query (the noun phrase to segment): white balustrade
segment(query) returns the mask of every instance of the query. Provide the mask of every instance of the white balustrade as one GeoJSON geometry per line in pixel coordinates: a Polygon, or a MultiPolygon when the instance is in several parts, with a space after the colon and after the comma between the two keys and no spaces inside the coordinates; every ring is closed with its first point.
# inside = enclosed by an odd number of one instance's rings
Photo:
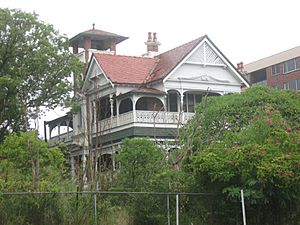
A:
{"type": "Polygon", "coordinates": [[[131,111],[119,115],[118,119],[117,116],[112,116],[114,117],[104,119],[99,122],[99,132],[100,130],[103,131],[108,130],[115,127],[125,125],[133,122],[133,112],[131,111]]]}
{"type": "Polygon", "coordinates": [[[183,123],[185,123],[189,120],[193,118],[192,117],[196,114],[194,113],[184,113],[185,116],[184,119],[183,123]]]}
{"type": "Polygon", "coordinates": [[[72,141],[73,131],[69,131],[71,132],[61,134],[50,138],[50,140],[49,140],[51,144],[56,144],[60,142],[67,142],[72,141]]]}
{"type": "Polygon", "coordinates": [[[134,121],[133,118],[134,120],[133,116],[133,112],[131,111],[124,113],[119,115],[119,126],[126,125],[124,124],[132,123],[134,121]]]}
{"type": "MultiPolygon", "coordinates": [[[[161,112],[153,111],[148,111],[136,110],[136,118],[135,122],[137,123],[154,124],[180,124],[185,123],[189,120],[194,116],[194,113],[182,113],[185,115],[183,115],[178,112],[171,112],[159,111],[161,112]]],[[[119,117],[115,116],[100,121],[99,126],[99,131],[104,131],[113,128],[133,123],[134,122],[133,113],[134,112],[130,111],[119,115],[119,117]]]]}
{"type": "MultiPolygon", "coordinates": [[[[147,123],[155,123],[153,122],[160,124],[175,124],[179,123],[181,119],[180,116],[183,116],[178,112],[167,112],[163,111],[159,112],[151,111],[143,111],[137,110],[136,113],[136,122],[147,123]]],[[[183,123],[187,122],[187,120],[191,119],[194,115],[194,113],[184,113],[184,119],[183,123]]]]}

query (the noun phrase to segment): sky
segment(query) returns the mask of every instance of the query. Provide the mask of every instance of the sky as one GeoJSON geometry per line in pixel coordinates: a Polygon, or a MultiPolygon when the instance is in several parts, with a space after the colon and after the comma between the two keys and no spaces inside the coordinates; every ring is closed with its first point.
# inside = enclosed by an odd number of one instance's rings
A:
{"type": "MultiPolygon", "coordinates": [[[[209,37],[234,65],[242,61],[246,64],[271,55],[300,45],[300,31],[299,27],[300,1],[296,0],[207,0],[108,0],[86,0],[82,1],[68,0],[0,0],[0,8],[16,8],[28,12],[34,12],[39,15],[39,19],[54,26],[61,34],[65,34],[70,38],[81,32],[91,29],[94,22],[95,28],[129,37],[130,38],[117,46],[117,53],[124,55],[141,55],[147,51],[144,43],[147,39],[147,32],[157,32],[158,40],[161,44],[159,52],[163,52],[207,34],[209,37]]],[[[61,113],[57,112],[47,119],[56,117],[61,113]]]]}
{"type": "Polygon", "coordinates": [[[299,0],[221,0],[137,0],[86,0],[82,1],[68,0],[0,0],[0,8],[17,8],[29,12],[36,12],[41,20],[54,26],[60,33],[65,34],[70,38],[81,32],[91,29],[94,22],[96,29],[107,31],[129,37],[129,39],[117,46],[118,54],[131,55],[140,55],[146,52],[145,42],[148,32],[157,32],[158,39],[161,43],[160,51],[163,52],[207,34],[210,38],[234,65],[241,61],[248,63],[259,59],[300,45],[299,12],[300,4],[299,0]]]}

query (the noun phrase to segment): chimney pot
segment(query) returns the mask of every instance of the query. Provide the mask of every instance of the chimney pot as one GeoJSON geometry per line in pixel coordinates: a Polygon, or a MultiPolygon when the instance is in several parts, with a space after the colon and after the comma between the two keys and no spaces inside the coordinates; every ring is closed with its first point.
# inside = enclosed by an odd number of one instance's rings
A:
{"type": "Polygon", "coordinates": [[[160,44],[157,40],[157,34],[156,32],[150,33],[152,32],[148,32],[148,39],[146,43],[145,41],[145,43],[147,47],[147,53],[152,52],[151,54],[155,52],[158,53],[159,51],[158,47],[160,44]],[[151,36],[153,35],[153,37],[151,36]]]}
{"type": "Polygon", "coordinates": [[[150,32],[148,32],[148,40],[146,41],[151,42],[152,42],[152,33],[150,32]]]}
{"type": "Polygon", "coordinates": [[[239,62],[241,63],[237,63],[237,68],[239,72],[243,72],[244,70],[243,62],[239,62]]]}
{"type": "Polygon", "coordinates": [[[153,42],[156,42],[157,40],[157,35],[156,37],[157,33],[155,31],[153,34],[153,42]]]}

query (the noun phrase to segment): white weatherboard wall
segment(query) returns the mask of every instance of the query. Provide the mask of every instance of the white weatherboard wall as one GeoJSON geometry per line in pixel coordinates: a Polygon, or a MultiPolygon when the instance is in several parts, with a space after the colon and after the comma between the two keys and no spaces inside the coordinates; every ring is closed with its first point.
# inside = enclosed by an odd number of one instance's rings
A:
{"type": "Polygon", "coordinates": [[[217,51],[209,41],[206,39],[199,44],[175,70],[169,75],[165,81],[165,86],[166,90],[176,89],[182,92],[189,91],[204,91],[208,90],[220,93],[235,92],[240,92],[241,80],[238,76],[236,71],[232,70],[230,63],[223,57],[221,53],[217,51]]]}
{"type": "Polygon", "coordinates": [[[165,85],[166,90],[175,89],[179,90],[182,89],[183,91],[190,90],[202,90],[206,92],[207,88],[219,92],[240,92],[240,81],[226,68],[219,66],[209,66],[186,64],[184,64],[179,68],[166,80],[165,85]]]}

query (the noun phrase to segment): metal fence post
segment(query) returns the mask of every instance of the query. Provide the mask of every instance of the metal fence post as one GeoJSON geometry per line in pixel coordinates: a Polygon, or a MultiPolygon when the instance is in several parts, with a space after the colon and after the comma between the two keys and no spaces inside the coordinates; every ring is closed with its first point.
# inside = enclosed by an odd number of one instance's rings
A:
{"type": "Polygon", "coordinates": [[[241,191],[241,200],[242,208],[243,220],[243,224],[246,225],[246,217],[245,210],[244,197],[244,193],[242,188],[241,191]]]}
{"type": "Polygon", "coordinates": [[[168,225],[170,225],[170,203],[169,194],[167,194],[167,213],[168,221],[168,225]]]}
{"type": "Polygon", "coordinates": [[[94,225],[97,225],[97,196],[95,191],[94,194],[94,225]]]}
{"type": "Polygon", "coordinates": [[[179,225],[179,196],[180,195],[176,194],[176,225],[179,225]]]}

